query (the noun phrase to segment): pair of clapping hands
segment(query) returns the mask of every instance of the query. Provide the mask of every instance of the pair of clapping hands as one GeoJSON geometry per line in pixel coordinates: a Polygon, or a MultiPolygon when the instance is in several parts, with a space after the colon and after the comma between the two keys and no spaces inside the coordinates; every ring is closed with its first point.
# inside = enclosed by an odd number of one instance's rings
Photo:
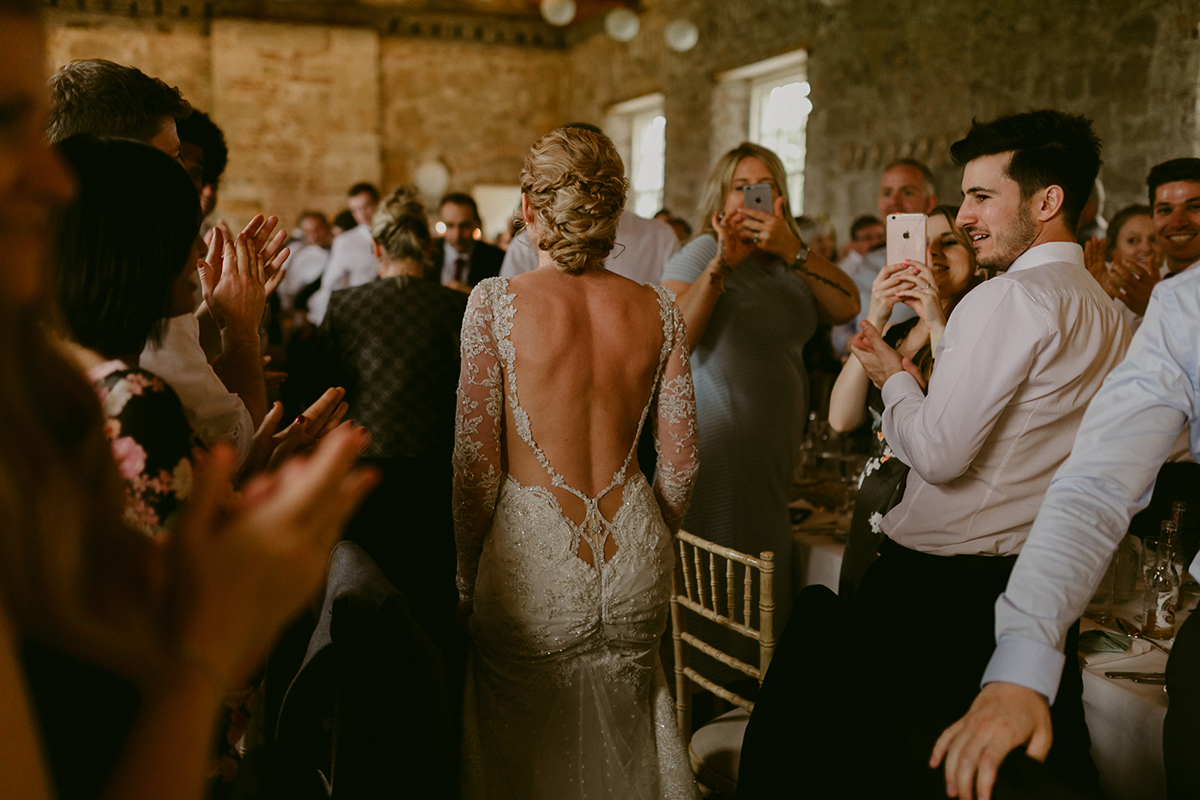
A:
{"type": "Polygon", "coordinates": [[[1110,297],[1123,303],[1138,316],[1144,316],[1153,288],[1161,278],[1160,265],[1162,258],[1161,254],[1156,248],[1152,253],[1148,264],[1144,267],[1126,258],[1118,251],[1114,251],[1111,270],[1107,265],[1105,257],[1106,240],[1093,236],[1084,246],[1084,261],[1088,270],[1110,297]]]}
{"type": "Polygon", "coordinates": [[[860,332],[850,342],[851,349],[873,383],[879,388],[894,374],[903,370],[914,376],[922,389],[926,388],[926,380],[911,360],[901,355],[882,340],[882,333],[896,305],[902,302],[911,307],[925,324],[933,341],[939,338],[945,327],[946,317],[936,278],[930,266],[924,263],[907,260],[902,262],[885,266],[879,273],[873,283],[867,318],[860,323],[860,332]]]}
{"type": "Polygon", "coordinates": [[[196,263],[204,302],[198,316],[206,310],[218,327],[224,330],[231,328],[256,331],[265,309],[266,300],[277,288],[286,273],[284,266],[291,249],[282,246],[287,238],[286,230],[275,231],[279,221],[277,216],[256,215],[238,235],[232,237],[223,222],[211,229],[206,238],[207,250],[205,258],[196,263]]]}

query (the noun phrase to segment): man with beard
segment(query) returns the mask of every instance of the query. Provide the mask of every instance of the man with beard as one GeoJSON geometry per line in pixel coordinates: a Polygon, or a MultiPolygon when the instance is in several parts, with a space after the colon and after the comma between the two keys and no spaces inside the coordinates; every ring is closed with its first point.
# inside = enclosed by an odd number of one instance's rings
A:
{"type": "MultiPolygon", "coordinates": [[[[939,775],[927,766],[936,736],[970,707],[994,648],[994,609],[1040,506],[1051,477],[1068,455],[1087,404],[1124,353],[1130,336],[1116,308],[1086,270],[1074,230],[1100,165],[1100,145],[1087,119],[1054,111],[1037,111],[974,124],[968,136],[951,147],[955,162],[964,166],[959,224],[971,235],[980,265],[1001,273],[970,292],[957,307],[935,352],[936,364],[926,395],[917,369],[887,344],[867,321],[851,347],[886,402],[882,431],[899,458],[912,467],[902,501],[882,519],[885,538],[850,607],[822,586],[805,588],[782,635],[744,739],[738,798],[787,796],[801,785],[818,797],[936,797],[945,792],[939,775]],[[811,655],[809,631],[830,621],[855,634],[853,642],[811,655]]],[[[1099,789],[1082,708],[1082,681],[1078,664],[1068,659],[1052,714],[1057,738],[1047,761],[1051,779],[1088,793],[1099,789]]],[[[1067,637],[1068,653],[1076,648],[1077,625],[1067,637]]]]}

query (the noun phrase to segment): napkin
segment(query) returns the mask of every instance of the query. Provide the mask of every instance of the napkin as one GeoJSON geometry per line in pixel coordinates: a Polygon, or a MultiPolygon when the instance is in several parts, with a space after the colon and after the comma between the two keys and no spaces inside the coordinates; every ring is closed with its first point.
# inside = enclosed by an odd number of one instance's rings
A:
{"type": "Polygon", "coordinates": [[[1118,633],[1104,630],[1094,629],[1081,633],[1079,639],[1079,652],[1086,666],[1092,667],[1142,655],[1150,650],[1149,644],[1118,633]]]}

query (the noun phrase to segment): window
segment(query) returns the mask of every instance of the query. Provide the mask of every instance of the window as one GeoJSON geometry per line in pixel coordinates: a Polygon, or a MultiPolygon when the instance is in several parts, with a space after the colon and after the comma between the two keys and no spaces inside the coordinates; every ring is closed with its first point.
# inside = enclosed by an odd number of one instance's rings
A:
{"type": "Polygon", "coordinates": [[[665,137],[666,119],[663,109],[664,99],[662,94],[653,94],[616,105],[610,109],[605,126],[606,131],[616,144],[626,165],[626,175],[630,183],[627,208],[640,217],[650,218],[663,207],[665,179],[665,137]]]}
{"type": "Polygon", "coordinates": [[[787,191],[792,212],[797,215],[803,213],[807,121],[813,107],[809,98],[810,86],[806,78],[806,52],[797,51],[723,73],[719,78],[719,91],[732,98],[740,95],[749,99],[747,132],[750,140],[774,151],[783,163],[787,177],[787,191]]]}

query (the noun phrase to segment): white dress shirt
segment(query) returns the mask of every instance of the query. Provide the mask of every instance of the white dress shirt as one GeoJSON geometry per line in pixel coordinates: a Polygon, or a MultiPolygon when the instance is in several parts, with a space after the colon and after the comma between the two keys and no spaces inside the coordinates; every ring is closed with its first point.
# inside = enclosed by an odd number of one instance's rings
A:
{"type": "MultiPolygon", "coordinates": [[[[1156,285],[1142,324],[1132,341],[1126,358],[1108,377],[1085,414],[1070,457],[1055,476],[1004,593],[996,603],[997,647],[982,682],[1004,681],[1032,688],[1054,701],[1064,660],[1065,631],[1084,611],[1133,515],[1149,504],[1156,476],[1186,423],[1192,455],[1200,454],[1200,269],[1156,285]]],[[[1190,572],[1200,580],[1199,557],[1190,565],[1190,572]]]]}
{"type": "Polygon", "coordinates": [[[282,308],[289,311],[294,309],[295,300],[301,291],[314,282],[322,278],[330,259],[331,250],[313,244],[299,246],[289,257],[285,264],[286,272],[277,290],[282,308]]]}
{"type": "MultiPolygon", "coordinates": [[[[679,242],[672,228],[661,220],[645,220],[626,210],[619,220],[615,246],[605,262],[606,267],[613,272],[643,284],[660,283],[668,259],[679,247],[679,242]]],[[[538,267],[538,256],[523,229],[511,242],[501,268],[500,277],[510,278],[538,267]]]]}
{"type": "Polygon", "coordinates": [[[1022,254],[1006,272],[974,288],[957,306],[935,351],[936,362],[927,397],[911,375],[900,371],[883,386],[883,435],[897,456],[911,467],[903,499],[881,522],[884,533],[907,548],[939,555],[1014,555],[1021,550],[1053,474],[1068,456],[1087,404],[1125,352],[1130,335],[1115,306],[1084,267],[1082,248],[1071,241],[1039,244],[1022,254]]]}
{"type": "Polygon", "coordinates": [[[460,253],[450,243],[443,240],[443,264],[441,269],[440,278],[442,285],[446,285],[453,281],[458,279],[458,261],[459,257],[467,259],[467,275],[462,278],[460,282],[467,283],[469,278],[470,263],[470,254],[460,253]]]}
{"type": "Polygon", "coordinates": [[[230,442],[237,448],[239,466],[249,455],[255,430],[251,415],[240,398],[229,391],[208,362],[200,342],[199,322],[192,313],[169,318],[160,346],[147,345],[138,360],[138,366],[163,378],[179,397],[189,424],[207,446],[211,446],[221,441],[230,442]]]}
{"type": "Polygon", "coordinates": [[[315,325],[320,325],[328,307],[330,297],[335,290],[369,283],[378,277],[378,266],[373,250],[373,242],[368,224],[361,224],[335,237],[320,288],[311,297],[309,303],[309,320],[315,325]]]}

